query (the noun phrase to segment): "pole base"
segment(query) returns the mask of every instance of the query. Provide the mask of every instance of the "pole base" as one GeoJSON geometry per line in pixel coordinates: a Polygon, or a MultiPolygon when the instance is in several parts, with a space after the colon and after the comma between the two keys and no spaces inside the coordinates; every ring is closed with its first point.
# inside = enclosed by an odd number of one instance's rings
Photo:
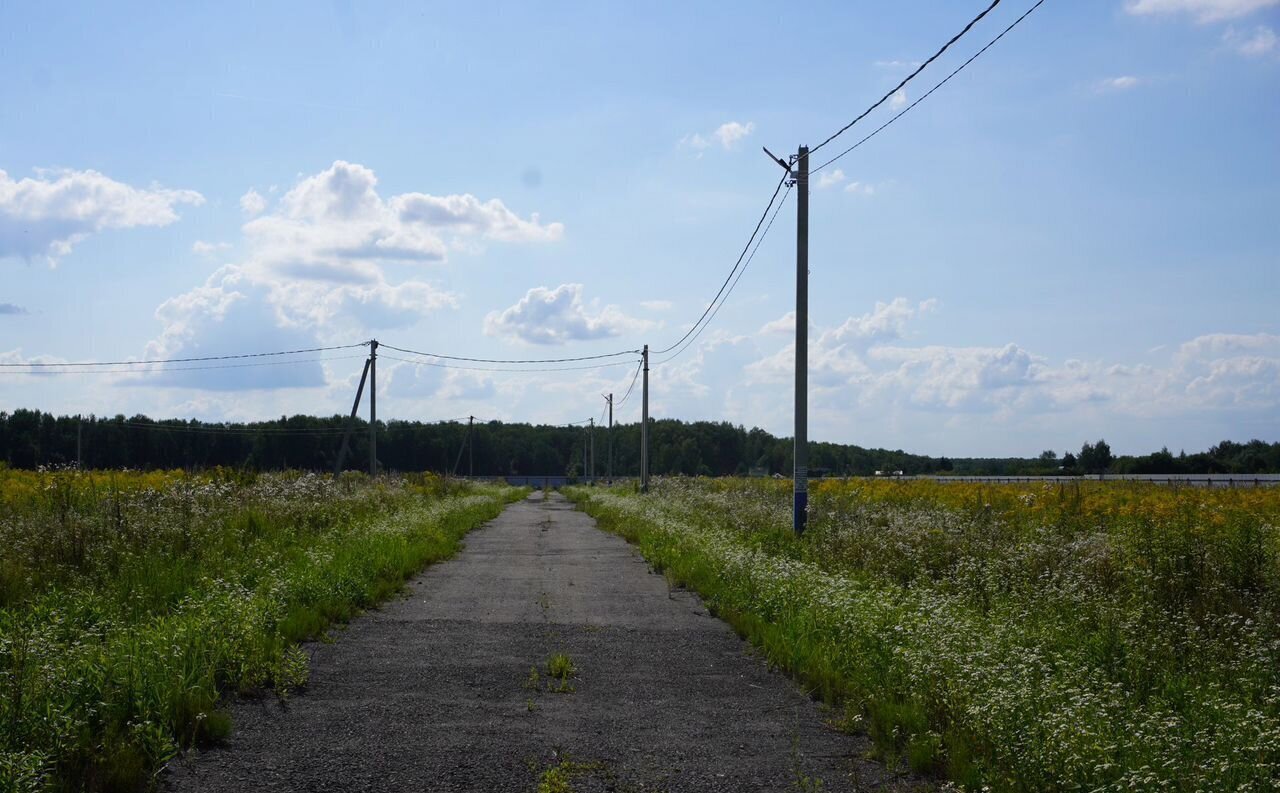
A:
{"type": "Polygon", "coordinates": [[[799,535],[803,533],[807,527],[807,504],[808,502],[807,491],[794,492],[793,513],[793,527],[796,534],[799,535]]]}

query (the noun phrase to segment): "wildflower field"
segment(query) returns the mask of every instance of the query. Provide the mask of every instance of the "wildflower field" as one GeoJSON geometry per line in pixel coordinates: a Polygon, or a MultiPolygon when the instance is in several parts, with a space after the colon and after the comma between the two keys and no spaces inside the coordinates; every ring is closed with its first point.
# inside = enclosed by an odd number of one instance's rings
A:
{"type": "Polygon", "coordinates": [[[181,748],[224,737],[232,727],[223,706],[228,695],[272,689],[281,698],[308,679],[307,657],[296,642],[321,635],[327,625],[389,596],[423,565],[451,554],[466,531],[490,519],[524,491],[506,487],[466,485],[426,476],[368,478],[349,474],[339,479],[308,474],[33,472],[0,469],[0,790],[136,790],[147,786],[161,765],[181,748]]]}
{"type": "Polygon", "coordinates": [[[1211,490],[1128,483],[985,485],[912,481],[823,481],[812,484],[809,531],[800,539],[792,536],[790,481],[665,479],[646,497],[621,489],[573,489],[569,493],[606,528],[625,536],[674,581],[690,586],[770,658],[835,706],[844,727],[868,732],[885,760],[949,778],[964,789],[1004,791],[1272,791],[1280,789],[1280,489],[1211,490]]]}

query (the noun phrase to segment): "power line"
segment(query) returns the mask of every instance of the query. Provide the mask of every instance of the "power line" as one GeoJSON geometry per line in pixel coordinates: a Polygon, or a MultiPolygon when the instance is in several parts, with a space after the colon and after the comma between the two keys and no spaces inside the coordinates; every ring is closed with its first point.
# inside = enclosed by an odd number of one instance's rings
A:
{"type": "Polygon", "coordinates": [[[717,292],[700,317],[681,338],[665,349],[651,351],[655,355],[662,355],[679,346],[695,332],[706,318],[735,275],[756,238],[789,174],[785,172],[777,184],[768,204],[762,213],[752,233],[731,270],[717,292]]]}
{"type": "Polygon", "coordinates": [[[621,361],[579,366],[554,367],[542,368],[508,368],[463,366],[439,363],[431,361],[380,354],[379,358],[419,365],[450,369],[507,373],[536,373],[591,370],[630,365],[630,361],[621,361]]]}
{"type": "Polygon", "coordinates": [[[823,141],[810,149],[810,155],[819,150],[852,127],[861,120],[887,101],[946,51],[970,30],[999,4],[1002,0],[992,0],[989,6],[975,17],[937,51],[881,98],[847,124],[842,127],[823,141]]]}
{"type": "Polygon", "coordinates": [[[652,366],[657,367],[669,362],[684,352],[687,348],[693,344],[722,308],[756,254],[785,203],[791,189],[789,186],[769,220],[768,224],[761,235],[750,255],[745,262],[722,299],[711,314],[706,323],[678,350],[663,360],[655,362],[652,366]]]}
{"type": "Polygon", "coordinates": [[[989,49],[1045,2],[1045,0],[1039,0],[999,34],[924,94],[873,131],[840,153],[810,171],[811,175],[834,163],[865,143],[903,116],[944,85],[989,49]]]}
{"type": "MultiPolygon", "coordinates": [[[[176,372],[199,371],[273,366],[294,365],[306,363],[358,359],[365,356],[337,356],[251,363],[185,367],[171,367],[152,369],[122,368],[108,369],[69,369],[53,368],[36,371],[20,371],[12,369],[0,371],[0,375],[52,376],[74,374],[121,374],[144,375],[176,372]]],[[[50,364],[50,366],[79,366],[84,364],[50,364]]],[[[148,361],[139,363],[151,364],[156,362],[148,361]]],[[[28,364],[17,364],[14,366],[24,366],[28,364]]]]}
{"type": "Polygon", "coordinates": [[[627,399],[632,392],[636,383],[641,370],[641,365],[637,365],[633,378],[622,398],[615,406],[615,410],[620,410],[622,406],[626,403],[627,399]]]}
{"type": "Polygon", "coordinates": [[[369,342],[353,344],[259,353],[163,359],[136,361],[76,362],[46,362],[0,363],[0,367],[8,368],[23,367],[85,367],[130,366],[170,363],[181,363],[270,357],[322,352],[368,346],[369,342]]]}
{"type": "Polygon", "coordinates": [[[401,348],[380,342],[378,347],[395,350],[403,353],[446,360],[482,363],[511,364],[538,364],[575,362],[604,359],[640,353],[638,350],[628,350],[604,354],[585,356],[561,358],[535,359],[492,359],[446,355],[401,348]]]}

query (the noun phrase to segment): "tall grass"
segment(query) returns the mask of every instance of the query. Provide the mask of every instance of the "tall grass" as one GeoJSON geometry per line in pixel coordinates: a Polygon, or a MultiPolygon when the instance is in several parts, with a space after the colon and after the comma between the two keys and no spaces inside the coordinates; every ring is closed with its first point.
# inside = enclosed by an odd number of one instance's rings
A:
{"type": "Polygon", "coordinates": [[[1005,486],[888,482],[822,482],[812,492],[809,533],[797,540],[790,532],[790,483],[731,480],[660,480],[650,497],[580,489],[572,494],[607,527],[638,543],[646,558],[677,581],[690,584],[771,658],[846,710],[850,724],[868,731],[883,756],[951,779],[964,788],[1004,791],[1276,790],[1280,784],[1280,490],[1213,490],[1113,483],[1005,486]]]}
{"type": "Polygon", "coordinates": [[[0,790],[135,790],[146,786],[163,763],[184,747],[224,737],[232,727],[223,707],[226,694],[272,688],[280,697],[306,682],[308,661],[296,643],[394,593],[410,575],[429,562],[452,554],[465,531],[493,517],[520,491],[509,488],[470,487],[428,476],[369,479],[351,474],[339,479],[305,474],[253,475],[237,474],[26,472],[0,470],[0,790]]]}

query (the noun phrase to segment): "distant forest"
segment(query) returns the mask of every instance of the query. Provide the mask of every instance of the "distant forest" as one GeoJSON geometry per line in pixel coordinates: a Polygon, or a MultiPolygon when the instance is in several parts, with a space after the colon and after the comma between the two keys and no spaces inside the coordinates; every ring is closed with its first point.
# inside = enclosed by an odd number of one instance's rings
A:
{"type": "MultiPolygon", "coordinates": [[[[197,468],[219,466],[258,469],[333,470],[347,420],[345,416],[317,417],[299,415],[266,422],[222,423],[147,418],[55,416],[21,408],[11,413],[0,412],[0,463],[16,469],[79,464],[86,468],[197,468]]],[[[609,431],[598,425],[591,436],[585,426],[535,425],[494,421],[474,424],[470,449],[466,422],[427,423],[394,420],[377,423],[377,459],[382,470],[492,475],[582,475],[585,451],[594,437],[594,474],[605,477],[609,471],[609,431]]],[[[1280,472],[1280,443],[1224,441],[1205,452],[1173,454],[1166,449],[1144,456],[1114,456],[1104,440],[1061,454],[1049,450],[1034,458],[945,458],[816,441],[810,445],[810,475],[869,475],[883,473],[1018,476],[1027,475],[1103,473],[1176,474],[1280,472]]],[[[662,419],[651,422],[651,473],[705,475],[791,474],[792,442],[759,429],[724,423],[662,419]]],[[[627,477],[638,472],[640,428],[638,423],[615,425],[612,434],[614,475],[627,477]]],[[[368,470],[368,423],[358,418],[344,469],[368,470]]]]}

